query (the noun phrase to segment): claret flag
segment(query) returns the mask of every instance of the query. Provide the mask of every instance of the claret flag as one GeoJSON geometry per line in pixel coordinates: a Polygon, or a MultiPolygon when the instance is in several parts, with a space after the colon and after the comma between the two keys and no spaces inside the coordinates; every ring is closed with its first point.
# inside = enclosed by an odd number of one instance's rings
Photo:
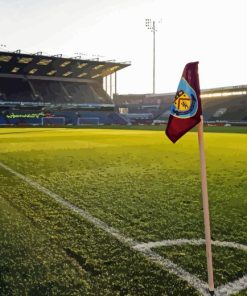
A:
{"type": "Polygon", "coordinates": [[[207,258],[208,282],[209,293],[214,296],[214,277],[213,272],[212,249],[209,210],[208,198],[207,181],[206,166],[203,135],[203,120],[200,95],[200,91],[198,69],[198,62],[194,62],[192,63],[188,63],[185,67],[172,105],[169,119],[166,131],[168,138],[174,143],[188,131],[195,126],[198,125],[198,138],[200,158],[201,176],[202,193],[203,211],[205,231],[206,256],[207,258]]]}
{"type": "Polygon", "coordinates": [[[195,126],[201,121],[200,117],[202,113],[201,105],[200,92],[199,78],[198,71],[198,62],[193,62],[187,64],[184,69],[181,79],[179,83],[176,95],[170,111],[170,115],[167,126],[166,130],[166,134],[170,140],[174,143],[188,131],[195,126]]]}

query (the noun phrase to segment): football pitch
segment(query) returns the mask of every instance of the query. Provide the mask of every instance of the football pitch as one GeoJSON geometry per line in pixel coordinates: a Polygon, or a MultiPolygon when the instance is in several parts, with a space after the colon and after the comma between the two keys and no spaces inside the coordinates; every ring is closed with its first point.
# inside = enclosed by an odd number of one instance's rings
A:
{"type": "MultiPolygon", "coordinates": [[[[0,291],[1,295],[126,295],[184,295],[208,295],[206,287],[207,278],[199,164],[197,132],[189,132],[174,145],[165,136],[163,131],[123,129],[23,128],[0,128],[0,139],[0,291]]],[[[206,155],[213,249],[216,295],[247,295],[247,129],[221,128],[204,133],[206,155]]]]}

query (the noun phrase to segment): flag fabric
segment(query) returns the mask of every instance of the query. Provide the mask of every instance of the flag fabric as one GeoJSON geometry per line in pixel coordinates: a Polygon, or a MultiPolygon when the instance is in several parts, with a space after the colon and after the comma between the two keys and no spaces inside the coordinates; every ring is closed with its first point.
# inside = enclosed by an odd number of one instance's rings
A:
{"type": "Polygon", "coordinates": [[[166,130],[166,134],[170,140],[174,143],[187,132],[195,126],[201,121],[200,117],[202,113],[200,93],[199,77],[198,72],[198,62],[187,63],[184,69],[181,79],[179,83],[175,98],[170,110],[170,115],[167,126],[166,130]]]}

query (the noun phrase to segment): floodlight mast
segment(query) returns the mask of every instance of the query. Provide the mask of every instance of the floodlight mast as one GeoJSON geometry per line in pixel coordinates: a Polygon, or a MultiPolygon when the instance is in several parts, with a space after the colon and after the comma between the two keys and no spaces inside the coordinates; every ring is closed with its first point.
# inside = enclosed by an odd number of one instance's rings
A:
{"type": "Polygon", "coordinates": [[[156,24],[154,20],[150,19],[145,19],[145,25],[153,34],[153,94],[155,94],[155,81],[156,71],[155,67],[156,63],[156,49],[155,47],[156,43],[155,34],[157,30],[156,29],[156,24]]]}

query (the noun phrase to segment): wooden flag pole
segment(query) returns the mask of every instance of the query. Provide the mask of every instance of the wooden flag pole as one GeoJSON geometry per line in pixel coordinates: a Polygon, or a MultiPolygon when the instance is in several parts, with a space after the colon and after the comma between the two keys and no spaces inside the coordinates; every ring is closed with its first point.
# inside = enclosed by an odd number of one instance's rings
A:
{"type": "Polygon", "coordinates": [[[214,287],[213,266],[212,257],[211,238],[210,223],[209,212],[208,193],[207,186],[207,182],[206,165],[204,148],[203,131],[203,117],[201,114],[201,120],[199,124],[198,125],[198,137],[200,156],[201,175],[202,193],[203,211],[204,215],[205,237],[206,247],[207,263],[208,279],[208,283],[209,291],[211,295],[214,295],[214,287]]]}

